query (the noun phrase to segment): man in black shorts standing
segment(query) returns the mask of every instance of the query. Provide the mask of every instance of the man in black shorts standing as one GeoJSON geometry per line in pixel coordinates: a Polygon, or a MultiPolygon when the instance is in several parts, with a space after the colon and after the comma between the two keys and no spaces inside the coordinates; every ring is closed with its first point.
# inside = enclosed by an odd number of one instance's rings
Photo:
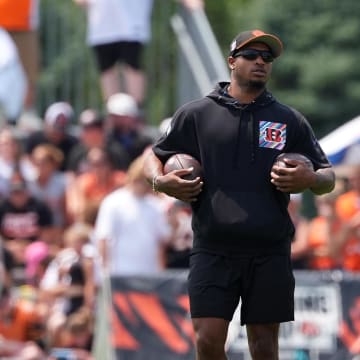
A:
{"type": "Polygon", "coordinates": [[[265,87],[272,71],[272,61],[280,55],[283,49],[282,41],[276,36],[257,30],[241,32],[231,44],[228,64],[231,71],[231,81],[219,83],[212,93],[201,99],[190,102],[177,110],[166,133],[156,142],[147,157],[144,169],[145,175],[155,190],[191,203],[193,212],[193,225],[194,237],[188,282],[191,315],[196,336],[196,360],[226,360],[224,349],[229,323],[241,299],[241,324],[246,326],[250,353],[253,360],[278,360],[278,332],[280,323],[294,320],[294,291],[295,283],[290,261],[290,246],[295,230],[287,211],[290,193],[311,189],[316,195],[332,191],[335,179],[334,173],[307,120],[297,111],[277,101],[265,87]],[[163,175],[163,164],[173,153],[188,153],[200,161],[204,172],[203,179],[185,180],[181,176],[191,173],[191,169],[177,170],[163,175]],[[314,171],[298,160],[287,160],[288,168],[273,165],[276,157],[283,152],[298,152],[308,157],[314,165],[314,171]]]}
{"type": "Polygon", "coordinates": [[[120,0],[116,1],[110,0],[73,0],[78,4],[86,8],[87,14],[87,42],[94,52],[98,69],[100,73],[100,84],[104,100],[107,101],[111,95],[121,92],[125,92],[134,97],[138,104],[141,105],[145,97],[146,80],[142,62],[143,51],[151,36],[151,17],[153,4],[153,0],[120,0]]]}

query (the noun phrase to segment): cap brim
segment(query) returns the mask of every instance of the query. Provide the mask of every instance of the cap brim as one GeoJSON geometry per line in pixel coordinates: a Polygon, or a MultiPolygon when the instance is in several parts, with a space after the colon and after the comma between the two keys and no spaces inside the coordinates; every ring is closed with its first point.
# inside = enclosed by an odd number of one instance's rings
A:
{"type": "Polygon", "coordinates": [[[283,46],[281,41],[280,40],[280,39],[273,35],[269,34],[265,34],[263,35],[255,36],[245,41],[237,46],[233,51],[237,50],[251,43],[258,42],[260,42],[266,44],[270,49],[272,53],[275,58],[280,56],[283,50],[283,46]]]}

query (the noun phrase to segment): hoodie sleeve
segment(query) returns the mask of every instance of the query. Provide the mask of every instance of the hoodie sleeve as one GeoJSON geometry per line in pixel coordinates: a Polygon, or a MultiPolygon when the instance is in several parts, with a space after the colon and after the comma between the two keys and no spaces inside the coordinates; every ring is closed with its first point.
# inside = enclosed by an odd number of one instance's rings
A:
{"type": "Polygon", "coordinates": [[[153,151],[163,163],[172,155],[178,153],[185,153],[199,159],[199,151],[195,124],[196,114],[187,107],[181,107],[174,115],[170,123],[166,132],[157,140],[153,146],[153,151]]]}
{"type": "Polygon", "coordinates": [[[287,152],[295,152],[303,154],[311,160],[314,166],[314,169],[317,170],[321,168],[328,168],[332,166],[328,159],[326,155],[320,145],[317,139],[311,126],[308,121],[301,113],[296,110],[292,109],[297,121],[298,125],[296,131],[296,137],[297,141],[293,143],[294,145],[287,149],[287,152]]]}

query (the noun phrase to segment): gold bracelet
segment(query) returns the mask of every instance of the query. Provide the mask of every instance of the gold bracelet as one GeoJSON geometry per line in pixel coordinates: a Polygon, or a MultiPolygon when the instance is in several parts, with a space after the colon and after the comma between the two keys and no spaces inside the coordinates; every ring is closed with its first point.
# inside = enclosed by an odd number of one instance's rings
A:
{"type": "Polygon", "coordinates": [[[156,187],[157,183],[156,185],[157,177],[158,179],[159,175],[155,175],[152,179],[152,188],[153,192],[158,192],[157,188],[156,187]]]}

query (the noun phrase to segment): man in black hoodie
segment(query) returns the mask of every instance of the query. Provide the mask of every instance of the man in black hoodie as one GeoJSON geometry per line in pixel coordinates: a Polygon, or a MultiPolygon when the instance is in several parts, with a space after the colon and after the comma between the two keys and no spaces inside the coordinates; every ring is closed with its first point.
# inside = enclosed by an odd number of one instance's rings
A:
{"type": "Polygon", "coordinates": [[[241,324],[246,326],[250,353],[254,360],[277,360],[279,323],[294,320],[294,278],[290,263],[290,246],[295,230],[287,210],[290,193],[310,189],[316,194],[328,193],[333,189],[335,178],[334,173],[307,120],[297,111],[278,102],[265,88],[272,69],[272,61],[280,55],[283,48],[281,40],[276,36],[257,30],[241,32],[232,42],[228,62],[231,73],[230,83],[219,83],[213,92],[202,99],[193,101],[179,108],[174,115],[168,130],[154,145],[147,158],[144,169],[145,175],[155,190],[191,203],[193,212],[193,225],[194,238],[191,256],[188,284],[191,314],[196,335],[196,348],[197,360],[226,360],[224,347],[229,323],[241,298],[241,324]],[[185,180],[181,176],[191,173],[191,169],[178,170],[164,175],[163,164],[174,153],[188,153],[200,161],[204,172],[203,179],[185,180]],[[301,153],[311,160],[314,171],[300,160],[286,160],[288,167],[274,165],[275,158],[281,153],[287,152],[301,153]]]}

